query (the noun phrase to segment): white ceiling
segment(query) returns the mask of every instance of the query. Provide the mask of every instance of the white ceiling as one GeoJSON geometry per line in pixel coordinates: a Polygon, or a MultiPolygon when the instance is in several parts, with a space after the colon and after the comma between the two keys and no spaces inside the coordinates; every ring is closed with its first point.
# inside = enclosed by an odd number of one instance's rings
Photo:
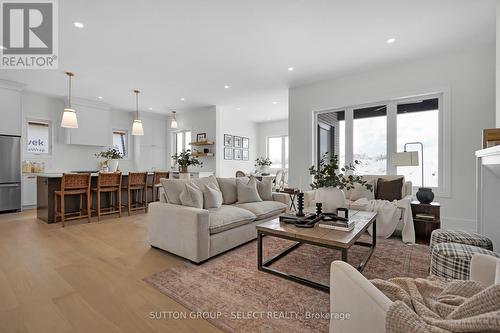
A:
{"type": "Polygon", "coordinates": [[[60,49],[59,70],[0,70],[0,78],[26,83],[29,90],[62,96],[66,94],[67,82],[63,72],[69,70],[75,72],[74,95],[93,100],[102,95],[104,101],[116,107],[131,110],[135,105],[132,89],[141,88],[141,110],[153,107],[153,112],[164,112],[208,105],[216,105],[234,109],[247,119],[258,121],[286,118],[288,106],[288,88],[336,76],[459,48],[467,48],[495,41],[495,2],[486,0],[288,0],[186,0],[180,1],[140,0],[60,0],[59,5],[60,49]],[[83,22],[86,28],[79,29],[72,26],[74,21],[83,22]],[[395,37],[397,42],[388,45],[386,39],[395,37]],[[292,73],[287,70],[291,65],[296,69],[292,73]],[[223,89],[227,83],[231,89],[223,89]]]}

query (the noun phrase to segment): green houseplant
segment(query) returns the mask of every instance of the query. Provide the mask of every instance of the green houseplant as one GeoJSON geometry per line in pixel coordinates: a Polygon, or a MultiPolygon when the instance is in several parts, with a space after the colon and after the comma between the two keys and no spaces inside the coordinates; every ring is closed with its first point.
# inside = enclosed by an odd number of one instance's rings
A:
{"type": "Polygon", "coordinates": [[[117,171],[118,167],[118,161],[119,159],[123,159],[123,157],[119,151],[119,150],[113,147],[101,152],[95,154],[96,157],[105,159],[105,163],[103,164],[108,167],[108,171],[113,172],[117,171]]]}
{"type": "Polygon", "coordinates": [[[318,167],[312,166],[308,169],[313,178],[312,188],[316,190],[315,201],[323,203],[323,212],[336,212],[337,208],[345,207],[345,193],[341,190],[349,190],[354,188],[356,184],[358,184],[373,192],[373,186],[365,181],[362,176],[352,174],[360,163],[359,161],[355,160],[354,163],[340,167],[337,154],[328,158],[328,154],[324,154],[320,160],[318,167]]]}
{"type": "Polygon", "coordinates": [[[188,171],[188,167],[191,166],[200,166],[200,167],[204,164],[198,160],[191,155],[191,150],[187,149],[189,150],[184,150],[177,154],[172,155],[172,157],[175,162],[175,164],[179,166],[179,172],[182,173],[187,173],[188,171]]]}
{"type": "Polygon", "coordinates": [[[272,164],[271,160],[269,158],[265,157],[260,157],[255,160],[255,165],[260,173],[263,175],[268,175],[269,173],[269,168],[272,164]]]}

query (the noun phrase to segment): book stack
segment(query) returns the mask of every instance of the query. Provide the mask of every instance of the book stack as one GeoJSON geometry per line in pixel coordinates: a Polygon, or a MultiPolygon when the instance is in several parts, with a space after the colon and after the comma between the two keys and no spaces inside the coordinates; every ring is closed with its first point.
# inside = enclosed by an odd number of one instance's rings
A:
{"type": "Polygon", "coordinates": [[[433,215],[421,213],[415,215],[415,218],[422,220],[432,221],[435,220],[435,216],[433,215]]]}
{"type": "Polygon", "coordinates": [[[345,221],[322,221],[318,223],[319,227],[323,228],[336,230],[348,232],[353,230],[355,225],[355,221],[350,221],[343,222],[345,221]]]}

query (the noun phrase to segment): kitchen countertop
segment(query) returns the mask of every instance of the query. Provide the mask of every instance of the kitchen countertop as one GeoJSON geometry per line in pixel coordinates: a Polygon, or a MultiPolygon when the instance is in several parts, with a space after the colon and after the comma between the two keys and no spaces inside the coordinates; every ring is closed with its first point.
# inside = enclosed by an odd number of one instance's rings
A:
{"type": "MultiPolygon", "coordinates": [[[[29,175],[34,175],[38,177],[53,178],[61,178],[63,174],[64,173],[33,173],[29,175]]],[[[97,177],[98,175],[98,173],[91,173],[92,178],[93,177],[97,177]]],[[[128,173],[130,172],[122,172],[122,176],[128,176],[128,173]]],[[[148,175],[152,175],[154,172],[149,171],[148,174],[148,175]]],[[[67,172],[70,173],[75,173],[73,172],[67,172]]],[[[28,173],[25,174],[28,175],[28,173]]]]}

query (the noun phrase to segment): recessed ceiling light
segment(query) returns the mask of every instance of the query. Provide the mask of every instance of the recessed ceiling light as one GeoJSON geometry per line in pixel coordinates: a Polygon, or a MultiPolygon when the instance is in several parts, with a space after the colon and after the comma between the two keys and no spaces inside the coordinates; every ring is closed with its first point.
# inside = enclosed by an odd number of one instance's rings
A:
{"type": "Polygon", "coordinates": [[[242,109],[239,107],[236,108],[237,112],[238,111],[242,109]]]}
{"type": "Polygon", "coordinates": [[[231,87],[229,85],[225,85],[224,87],[225,89],[229,89],[231,87]]]}
{"type": "Polygon", "coordinates": [[[288,67],[288,71],[294,71],[294,67],[288,67]]]}
{"type": "Polygon", "coordinates": [[[279,102],[273,101],[272,104],[275,105],[279,102]]]}
{"type": "Polygon", "coordinates": [[[148,110],[153,110],[153,107],[149,107],[148,110]]]}
{"type": "Polygon", "coordinates": [[[182,101],[185,101],[185,98],[183,97],[179,99],[182,101]]]}
{"type": "Polygon", "coordinates": [[[101,96],[96,97],[101,100],[104,98],[101,96]]]}
{"type": "Polygon", "coordinates": [[[394,38],[389,38],[387,41],[388,44],[391,44],[395,42],[397,40],[394,38]]]}

